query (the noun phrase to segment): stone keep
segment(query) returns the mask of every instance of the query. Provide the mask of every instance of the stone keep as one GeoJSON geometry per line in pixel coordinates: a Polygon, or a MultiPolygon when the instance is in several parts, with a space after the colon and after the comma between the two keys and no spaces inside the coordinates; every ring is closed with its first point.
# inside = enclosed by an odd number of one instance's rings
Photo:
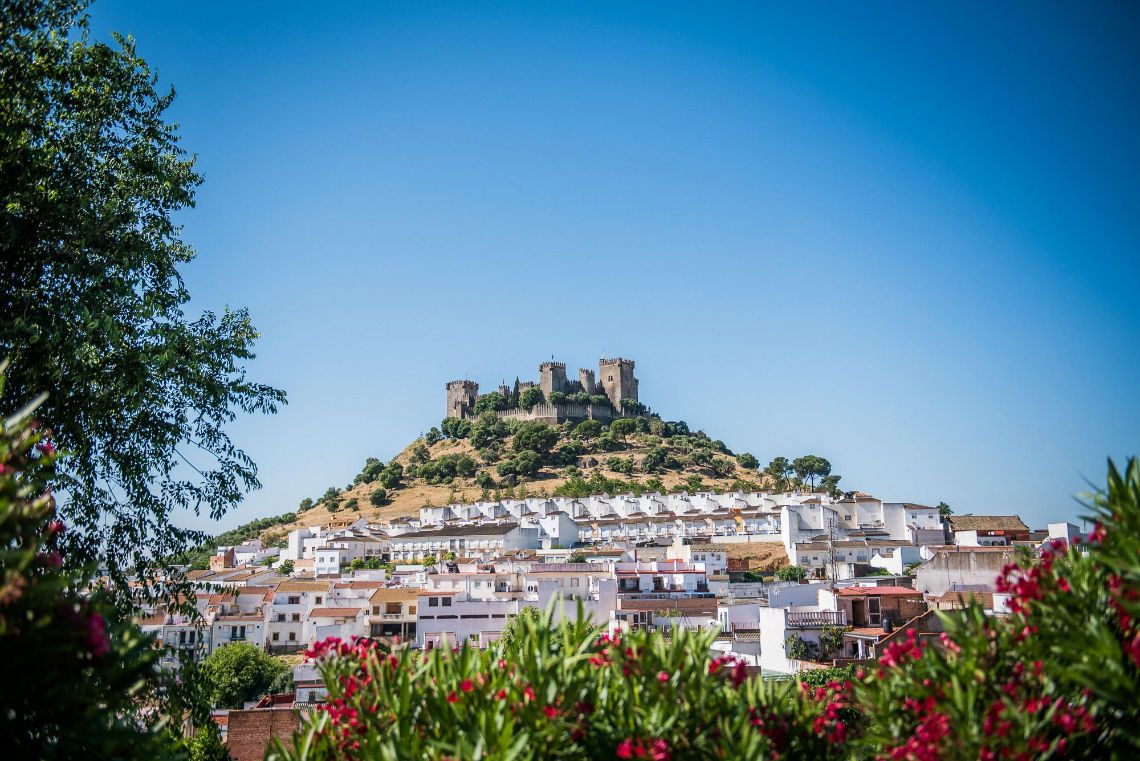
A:
{"type": "Polygon", "coordinates": [[[463,418],[468,414],[473,414],[478,396],[478,383],[470,380],[454,380],[446,384],[447,406],[445,417],[463,418]]]}
{"type": "Polygon", "coordinates": [[[602,358],[599,362],[599,377],[600,385],[616,410],[621,410],[621,399],[638,400],[638,382],[634,375],[634,361],[622,358],[614,358],[610,359],[602,358]]]}

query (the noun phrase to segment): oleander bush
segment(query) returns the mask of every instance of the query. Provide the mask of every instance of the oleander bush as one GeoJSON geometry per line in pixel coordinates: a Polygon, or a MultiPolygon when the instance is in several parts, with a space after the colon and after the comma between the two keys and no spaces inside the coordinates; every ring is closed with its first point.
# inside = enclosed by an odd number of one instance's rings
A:
{"type": "Polygon", "coordinates": [[[987,617],[978,606],[942,616],[945,632],[929,641],[910,631],[887,648],[877,664],[851,672],[838,669],[778,683],[748,676],[745,665],[712,653],[712,633],[677,631],[669,638],[645,631],[608,635],[580,620],[553,623],[551,614],[519,618],[508,639],[485,651],[470,649],[389,652],[371,640],[322,642],[313,651],[329,689],[329,703],[308,718],[291,751],[279,744],[269,754],[274,759],[854,759],[1087,759],[1135,757],[1140,746],[1140,466],[1134,459],[1121,474],[1110,462],[1107,488],[1087,502],[1096,525],[1086,544],[1074,547],[1058,542],[1003,569],[997,589],[1011,593],[1011,614],[987,617]]]}

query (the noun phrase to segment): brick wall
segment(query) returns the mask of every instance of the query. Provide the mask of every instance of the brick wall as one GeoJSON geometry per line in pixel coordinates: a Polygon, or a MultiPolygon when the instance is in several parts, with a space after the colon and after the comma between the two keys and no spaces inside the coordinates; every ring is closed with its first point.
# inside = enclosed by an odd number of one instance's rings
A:
{"type": "Polygon", "coordinates": [[[228,721],[227,746],[234,761],[262,761],[272,738],[281,738],[288,747],[292,747],[292,735],[300,727],[300,711],[291,708],[285,709],[270,709],[230,710],[228,721]]]}

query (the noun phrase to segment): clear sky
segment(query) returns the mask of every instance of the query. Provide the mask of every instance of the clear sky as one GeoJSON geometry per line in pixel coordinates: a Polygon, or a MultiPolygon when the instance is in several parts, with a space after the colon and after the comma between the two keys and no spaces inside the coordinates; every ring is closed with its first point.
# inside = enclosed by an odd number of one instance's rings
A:
{"type": "Polygon", "coordinates": [[[784,3],[767,7],[704,3],[190,3],[99,0],[92,9],[93,29],[128,32],[178,96],[171,112],[206,178],[197,207],[182,218],[200,257],[186,272],[195,309],[247,305],[263,335],[251,376],[286,389],[291,403],[275,417],[240,420],[232,434],[259,463],[264,485],[219,527],[294,509],[300,499],[349,482],[367,455],[386,459],[443,416],[445,381],[468,376],[485,386],[537,376],[536,364],[553,356],[571,366],[595,367],[600,353],[636,358],[643,402],[759,458],[824,454],[849,487],[894,500],[950,504],[959,512],[1019,513],[1032,525],[1074,516],[1085,477],[1102,483],[1105,457],[1140,453],[1140,117],[1140,11],[1132,3],[784,3]]]}

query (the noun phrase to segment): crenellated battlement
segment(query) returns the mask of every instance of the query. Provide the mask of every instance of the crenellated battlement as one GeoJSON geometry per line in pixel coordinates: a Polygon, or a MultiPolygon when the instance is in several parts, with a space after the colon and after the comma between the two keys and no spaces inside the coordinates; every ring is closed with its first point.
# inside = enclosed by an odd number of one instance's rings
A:
{"type": "MultiPolygon", "coordinates": [[[[518,392],[537,387],[542,393],[542,402],[528,410],[520,408],[518,396],[506,385],[499,386],[499,392],[507,398],[509,408],[496,411],[499,416],[523,419],[538,419],[557,422],[574,419],[607,419],[624,417],[622,407],[625,400],[638,401],[638,381],[633,372],[635,364],[633,359],[602,357],[599,362],[598,373],[586,368],[579,368],[577,380],[570,380],[567,376],[565,363],[551,360],[539,364],[539,381],[518,381],[518,392]],[[583,394],[595,397],[603,393],[609,401],[609,405],[584,402],[583,394]],[[551,403],[552,396],[558,403],[551,403]]],[[[452,380],[447,383],[447,417],[475,418],[475,408],[480,398],[478,392],[479,384],[469,379],[452,380]]]]}

